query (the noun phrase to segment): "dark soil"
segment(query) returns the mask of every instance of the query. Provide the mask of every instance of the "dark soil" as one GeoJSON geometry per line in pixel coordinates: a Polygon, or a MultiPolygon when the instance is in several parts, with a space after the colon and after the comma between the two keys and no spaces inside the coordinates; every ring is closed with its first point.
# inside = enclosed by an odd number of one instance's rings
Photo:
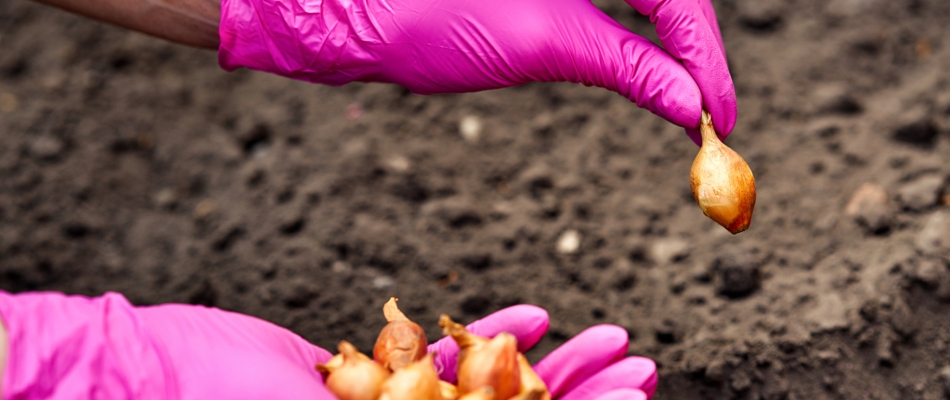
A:
{"type": "MultiPolygon", "coordinates": [[[[514,303],[535,303],[550,310],[552,329],[530,357],[536,359],[588,326],[604,323],[623,325],[631,334],[630,353],[656,358],[661,375],[657,399],[942,399],[950,393],[950,79],[950,2],[943,0],[753,0],[716,2],[739,98],[739,121],[728,143],[747,159],[756,175],[759,195],[752,229],[734,237],[703,216],[689,194],[688,170],[697,149],[681,130],[607,91],[568,84],[539,84],[475,94],[422,97],[392,85],[315,86],[250,71],[227,73],[217,68],[215,53],[177,46],[21,0],[0,1],[0,288],[10,291],[53,290],[94,295],[117,290],[138,304],[181,302],[211,305],[254,315],[278,323],[329,349],[345,337],[367,351],[384,321],[379,307],[391,295],[436,338],[436,317],[443,312],[468,321],[514,303]],[[580,247],[574,255],[557,252],[558,237],[570,229],[580,233],[580,247]],[[465,140],[458,129],[465,116],[480,118],[483,128],[477,140],[465,140]],[[873,184],[863,202],[845,206],[864,183],[873,184]]],[[[598,0],[603,9],[634,30],[655,38],[649,22],[618,0],[598,0]]]]}

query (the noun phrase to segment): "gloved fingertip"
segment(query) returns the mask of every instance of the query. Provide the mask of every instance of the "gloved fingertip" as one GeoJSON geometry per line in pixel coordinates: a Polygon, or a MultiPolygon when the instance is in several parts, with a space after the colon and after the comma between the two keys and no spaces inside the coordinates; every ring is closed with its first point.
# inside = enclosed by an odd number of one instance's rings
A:
{"type": "Polygon", "coordinates": [[[654,395],[658,381],[658,376],[655,361],[649,358],[636,356],[626,357],[623,361],[631,371],[636,371],[636,374],[630,374],[630,376],[636,375],[642,377],[642,382],[638,388],[651,397],[654,395]]]}
{"type": "Polygon", "coordinates": [[[629,336],[626,330],[616,325],[611,325],[605,324],[603,325],[595,325],[583,331],[575,337],[580,340],[590,343],[596,343],[602,348],[607,349],[611,349],[625,354],[629,343],[629,336]]]}
{"type": "Polygon", "coordinates": [[[731,85],[729,85],[729,91],[706,102],[706,109],[710,114],[715,129],[720,138],[725,139],[731,133],[735,126],[737,115],[737,105],[734,90],[731,90],[731,85]]]}
{"type": "Polygon", "coordinates": [[[734,128],[736,122],[734,110],[733,113],[723,113],[718,122],[714,116],[713,120],[713,124],[715,128],[717,133],[721,139],[724,139],[730,135],[734,128]]]}

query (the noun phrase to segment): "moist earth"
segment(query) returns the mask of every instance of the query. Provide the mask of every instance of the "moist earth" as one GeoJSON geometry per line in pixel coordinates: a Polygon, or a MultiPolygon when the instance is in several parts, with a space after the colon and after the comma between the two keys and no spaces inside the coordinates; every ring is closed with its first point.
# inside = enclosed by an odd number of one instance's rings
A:
{"type": "MultiPolygon", "coordinates": [[[[0,288],[13,292],[47,290],[93,295],[116,290],[141,305],[171,302],[202,304],[253,315],[284,326],[326,349],[347,338],[367,353],[384,322],[380,307],[391,296],[436,339],[439,313],[468,322],[511,304],[534,303],[550,311],[551,329],[529,356],[535,361],[590,325],[615,323],[630,332],[629,354],[655,358],[660,376],[656,399],[944,399],[950,396],[950,137],[950,1],[815,0],[715,1],[738,96],[739,120],[727,143],[748,160],[758,182],[758,199],[751,229],[735,237],[703,216],[690,195],[687,173],[697,149],[681,130],[606,90],[565,83],[537,84],[472,94],[419,96],[393,85],[353,84],[336,88],[297,82],[246,70],[228,73],[217,67],[215,53],[174,45],[22,0],[0,1],[0,288]]],[[[596,4],[624,25],[656,41],[653,26],[621,1],[597,0],[596,4]]]]}

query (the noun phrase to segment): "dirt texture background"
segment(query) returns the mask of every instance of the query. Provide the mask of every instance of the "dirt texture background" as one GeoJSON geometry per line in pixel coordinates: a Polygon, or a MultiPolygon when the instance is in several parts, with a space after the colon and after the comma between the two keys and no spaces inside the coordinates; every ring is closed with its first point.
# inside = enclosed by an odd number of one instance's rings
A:
{"type": "MultiPolygon", "coordinates": [[[[541,305],[550,311],[551,330],[530,356],[535,360],[591,324],[620,324],[630,332],[630,353],[655,358],[661,375],[657,399],[950,399],[950,2],[942,0],[752,0],[715,2],[739,99],[739,121],[728,143],[748,160],[758,181],[758,202],[751,230],[734,237],[703,216],[688,192],[688,170],[697,149],[683,131],[607,91],[568,84],[539,84],[482,93],[422,97],[392,85],[353,84],[338,88],[306,84],[250,71],[227,73],[217,67],[215,53],[181,47],[22,0],[0,1],[0,288],[10,291],[54,290],[91,295],[117,290],[137,304],[180,302],[211,305],[268,319],[330,349],[344,337],[368,352],[383,321],[379,306],[391,295],[436,338],[436,317],[445,312],[467,322],[517,302],[541,305]],[[580,247],[570,255],[558,251],[557,241],[570,229],[579,233],[580,247]]],[[[626,26],[656,40],[652,25],[619,0],[599,0],[595,3],[626,26]]]]}

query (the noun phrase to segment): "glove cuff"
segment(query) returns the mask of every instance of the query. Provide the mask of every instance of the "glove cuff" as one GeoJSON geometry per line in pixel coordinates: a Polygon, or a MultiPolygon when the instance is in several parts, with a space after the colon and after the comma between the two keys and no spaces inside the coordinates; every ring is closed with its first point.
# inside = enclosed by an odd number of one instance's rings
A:
{"type": "Polygon", "coordinates": [[[218,52],[219,64],[225,70],[232,71],[241,67],[267,72],[294,79],[337,86],[358,80],[364,80],[374,74],[378,61],[369,49],[373,43],[381,42],[377,32],[371,27],[363,10],[359,9],[360,2],[329,0],[221,0],[221,19],[219,27],[220,45],[218,52]]]}

